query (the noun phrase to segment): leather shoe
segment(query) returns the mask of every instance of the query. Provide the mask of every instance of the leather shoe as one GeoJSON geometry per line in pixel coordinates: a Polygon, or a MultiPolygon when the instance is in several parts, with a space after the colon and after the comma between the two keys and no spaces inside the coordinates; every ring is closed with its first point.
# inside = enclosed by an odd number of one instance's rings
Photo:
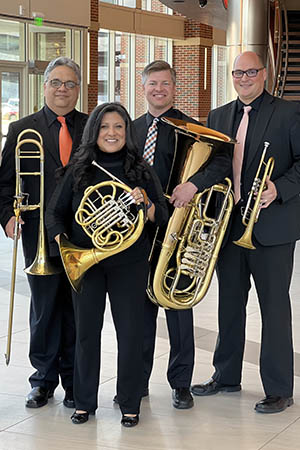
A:
{"type": "Polygon", "coordinates": [[[72,414],[71,419],[73,424],[82,424],[88,421],[89,417],[89,412],[79,413],[76,412],[76,411],[72,414]]]}
{"type": "Polygon", "coordinates": [[[67,388],[65,392],[65,396],[63,402],[64,406],[68,408],[75,408],[75,404],[73,396],[73,388],[67,388]]]}
{"type": "Polygon", "coordinates": [[[138,413],[136,416],[127,416],[123,414],[122,416],[121,423],[124,427],[132,427],[136,426],[139,422],[139,417],[138,413]]]}
{"type": "Polygon", "coordinates": [[[196,384],[191,387],[191,391],[193,395],[200,396],[207,396],[216,394],[219,392],[236,392],[241,390],[241,386],[240,384],[236,385],[228,385],[222,384],[218,382],[211,378],[206,382],[202,384],[196,384]]]}
{"type": "Polygon", "coordinates": [[[173,406],[178,409],[188,409],[193,407],[194,405],[193,397],[192,396],[189,388],[185,388],[181,387],[183,388],[177,388],[172,391],[173,406]]]}
{"type": "Polygon", "coordinates": [[[287,398],[278,396],[271,396],[267,395],[267,396],[255,405],[255,410],[260,413],[276,413],[284,411],[287,407],[291,406],[294,402],[292,397],[287,398]]]}
{"type": "Polygon", "coordinates": [[[26,398],[25,406],[29,408],[38,408],[43,406],[47,404],[48,402],[48,398],[53,397],[53,392],[49,393],[51,392],[47,389],[39,386],[35,386],[31,391],[26,398]]]}
{"type": "MultiPolygon", "coordinates": [[[[149,396],[149,390],[148,388],[144,388],[142,395],[142,397],[146,397],[149,396]]],[[[118,396],[116,394],[113,398],[113,402],[117,404],[119,404],[118,396]]]]}

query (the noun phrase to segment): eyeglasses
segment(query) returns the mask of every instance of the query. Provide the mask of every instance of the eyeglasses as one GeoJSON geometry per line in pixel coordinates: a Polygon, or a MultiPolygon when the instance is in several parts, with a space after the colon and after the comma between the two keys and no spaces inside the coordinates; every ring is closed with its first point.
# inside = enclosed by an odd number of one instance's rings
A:
{"type": "Polygon", "coordinates": [[[58,79],[51,79],[53,80],[49,80],[50,86],[56,89],[60,88],[63,84],[65,88],[69,90],[74,88],[80,84],[70,80],[64,82],[58,79]]]}
{"type": "Polygon", "coordinates": [[[242,78],[245,73],[249,78],[253,78],[257,76],[258,72],[264,69],[264,67],[260,67],[262,68],[256,69],[252,68],[245,71],[241,70],[233,70],[232,72],[232,76],[235,78],[242,78]]]}

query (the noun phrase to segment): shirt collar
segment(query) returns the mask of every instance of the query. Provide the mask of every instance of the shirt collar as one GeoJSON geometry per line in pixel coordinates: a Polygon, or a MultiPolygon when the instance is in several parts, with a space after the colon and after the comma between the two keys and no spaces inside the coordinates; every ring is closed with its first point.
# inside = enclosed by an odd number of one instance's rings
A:
{"type": "Polygon", "coordinates": [[[238,97],[237,102],[237,112],[240,113],[244,107],[245,106],[249,106],[256,111],[258,111],[260,107],[262,100],[264,96],[265,91],[263,91],[261,95],[248,105],[245,105],[238,97]]]}
{"type": "MultiPolygon", "coordinates": [[[[159,119],[161,119],[163,117],[172,117],[172,116],[174,109],[172,106],[171,108],[163,113],[159,116],[156,117],[159,119]]],[[[148,128],[152,123],[155,117],[148,111],[146,115],[146,122],[148,128]]]]}
{"type": "MultiPolygon", "coordinates": [[[[57,119],[58,115],[53,111],[46,105],[44,106],[44,110],[47,122],[48,127],[50,127],[57,119]]],[[[67,124],[73,126],[74,122],[75,109],[74,109],[64,116],[66,120],[67,124]]]]}

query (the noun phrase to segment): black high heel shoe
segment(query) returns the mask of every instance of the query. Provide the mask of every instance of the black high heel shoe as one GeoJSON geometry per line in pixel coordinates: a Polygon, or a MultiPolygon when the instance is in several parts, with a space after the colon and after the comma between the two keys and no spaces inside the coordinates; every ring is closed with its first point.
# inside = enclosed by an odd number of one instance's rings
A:
{"type": "Polygon", "coordinates": [[[76,412],[76,411],[72,414],[71,419],[73,424],[82,424],[88,421],[89,417],[89,412],[79,413],[76,412]]]}
{"type": "Polygon", "coordinates": [[[132,427],[136,426],[139,422],[139,416],[138,414],[134,416],[128,416],[123,414],[122,416],[121,423],[123,426],[128,427],[132,427]]]}

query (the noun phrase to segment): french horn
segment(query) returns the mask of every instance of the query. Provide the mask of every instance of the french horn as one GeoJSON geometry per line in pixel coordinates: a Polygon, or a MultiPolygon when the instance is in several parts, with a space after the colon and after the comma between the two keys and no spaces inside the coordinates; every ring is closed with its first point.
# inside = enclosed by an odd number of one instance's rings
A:
{"type": "Polygon", "coordinates": [[[73,244],[63,235],[59,235],[59,248],[61,257],[67,276],[72,287],[77,293],[80,289],[81,281],[86,271],[94,265],[105,259],[126,249],[135,243],[140,236],[143,230],[145,218],[144,209],[141,205],[137,205],[130,193],[133,190],[108,171],[94,161],[93,164],[110,176],[113,181],[105,181],[93,186],[89,186],[85,191],[83,197],[77,210],[75,216],[76,221],[90,238],[94,246],[93,248],[89,249],[77,247],[73,244]]]}

